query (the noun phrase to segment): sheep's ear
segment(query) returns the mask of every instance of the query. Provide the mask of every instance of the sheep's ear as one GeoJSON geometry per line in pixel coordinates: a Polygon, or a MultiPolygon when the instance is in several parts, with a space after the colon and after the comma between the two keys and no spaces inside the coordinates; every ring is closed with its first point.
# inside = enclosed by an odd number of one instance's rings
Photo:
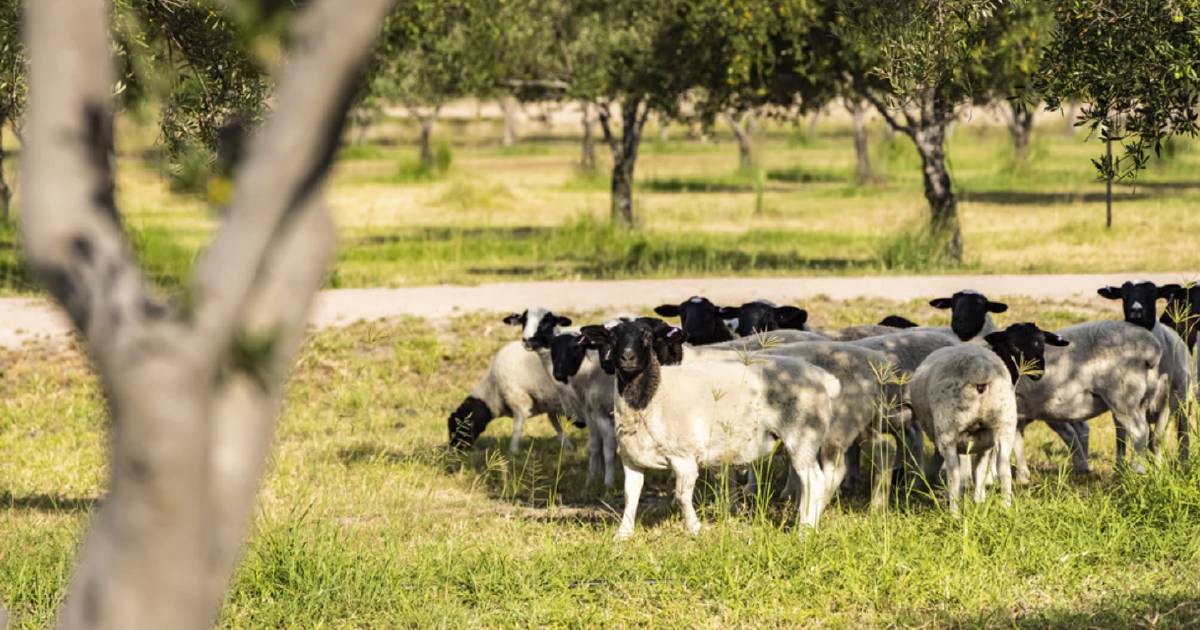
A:
{"type": "Polygon", "coordinates": [[[1097,290],[1098,295],[1107,299],[1114,300],[1122,299],[1121,291],[1118,287],[1110,286],[1105,286],[1097,290]]]}
{"type": "Polygon", "coordinates": [[[1070,345],[1070,342],[1058,335],[1052,332],[1042,331],[1043,333],[1044,342],[1048,345],[1063,347],[1070,345]]]}
{"type": "Polygon", "coordinates": [[[988,312],[995,313],[1002,313],[1008,310],[1008,306],[1006,304],[997,302],[989,301],[987,307],[988,312]]]}
{"type": "Polygon", "coordinates": [[[587,325],[580,329],[581,337],[591,344],[607,344],[611,343],[612,335],[612,330],[599,325],[587,325]]]}
{"type": "Polygon", "coordinates": [[[570,318],[562,316],[557,316],[556,323],[560,326],[569,326],[572,324],[572,320],[570,318]]]}
{"type": "Polygon", "coordinates": [[[524,317],[524,313],[512,313],[504,318],[503,321],[505,324],[512,325],[523,325],[522,321],[524,317]]]}
{"type": "Polygon", "coordinates": [[[1165,298],[1170,299],[1173,295],[1182,290],[1181,286],[1177,284],[1169,284],[1158,287],[1157,297],[1161,299],[1165,298]]]}
{"type": "Polygon", "coordinates": [[[952,308],[953,304],[953,298],[935,298],[929,302],[929,305],[935,308],[942,309],[948,309],[952,308]]]}
{"type": "Polygon", "coordinates": [[[673,342],[683,343],[685,337],[683,329],[673,326],[669,326],[656,331],[656,336],[662,339],[673,342]]]}
{"type": "Polygon", "coordinates": [[[1007,341],[1008,333],[1005,331],[998,331],[985,335],[984,340],[990,345],[997,346],[1001,345],[1007,341]]]}
{"type": "Polygon", "coordinates": [[[807,320],[808,314],[806,310],[792,306],[776,307],[776,315],[782,328],[799,328],[803,326],[807,320]]]}
{"type": "Polygon", "coordinates": [[[679,305],[669,304],[664,304],[655,308],[654,312],[659,315],[665,317],[678,317],[680,313],[679,305]]]}
{"type": "Polygon", "coordinates": [[[722,319],[732,319],[740,317],[740,307],[729,306],[719,307],[718,316],[722,319]]]}

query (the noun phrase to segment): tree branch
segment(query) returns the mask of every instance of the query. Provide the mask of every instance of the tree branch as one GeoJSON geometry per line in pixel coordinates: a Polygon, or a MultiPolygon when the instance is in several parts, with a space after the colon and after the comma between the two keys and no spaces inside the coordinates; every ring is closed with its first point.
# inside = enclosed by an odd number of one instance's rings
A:
{"type": "MultiPolygon", "coordinates": [[[[870,90],[857,90],[860,95],[877,110],[887,123],[894,129],[910,135],[914,132],[910,119],[908,124],[902,123],[894,117],[887,104],[883,102],[869,91],[870,90]]],[[[907,119],[907,111],[905,115],[907,119]]]]}
{"type": "Polygon", "coordinates": [[[611,116],[610,103],[607,101],[600,101],[596,103],[598,110],[598,118],[602,131],[603,136],[610,149],[614,162],[619,162],[621,150],[619,141],[615,137],[611,129],[611,116]]]}

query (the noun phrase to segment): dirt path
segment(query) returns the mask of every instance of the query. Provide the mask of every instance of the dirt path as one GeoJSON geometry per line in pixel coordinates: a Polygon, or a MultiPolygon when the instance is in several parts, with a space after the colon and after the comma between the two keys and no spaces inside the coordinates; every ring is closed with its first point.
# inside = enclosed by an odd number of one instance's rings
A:
{"type": "MultiPolygon", "coordinates": [[[[475,311],[518,311],[532,304],[557,309],[585,310],[649,306],[667,302],[677,302],[700,293],[719,303],[739,303],[763,297],[783,304],[822,295],[835,299],[874,297],[899,300],[948,294],[964,288],[973,288],[989,295],[1063,299],[1092,296],[1099,286],[1131,280],[1134,274],[1077,274],[1069,275],[972,275],[788,278],[723,278],[599,281],[554,281],[487,284],[471,287],[445,285],[389,289],[381,288],[328,290],[321,293],[311,321],[318,327],[343,326],[357,321],[408,315],[437,319],[475,311]]],[[[64,340],[70,325],[62,314],[45,300],[25,298],[0,298],[0,346],[15,347],[31,340],[64,340]]],[[[1157,283],[1184,282],[1200,278],[1200,272],[1176,272],[1138,275],[1157,283]]]]}

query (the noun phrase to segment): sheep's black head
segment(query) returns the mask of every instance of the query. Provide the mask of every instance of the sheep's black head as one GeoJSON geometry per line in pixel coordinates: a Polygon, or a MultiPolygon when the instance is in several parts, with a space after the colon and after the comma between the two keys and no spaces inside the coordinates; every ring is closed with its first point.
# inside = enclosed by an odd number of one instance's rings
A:
{"type": "Polygon", "coordinates": [[[695,296],[680,304],[666,304],[658,306],[654,309],[657,314],[664,317],[679,317],[682,329],[689,341],[695,345],[705,345],[730,340],[733,336],[720,315],[720,309],[706,298],[695,296]]]}
{"type": "Polygon", "coordinates": [[[522,327],[522,342],[526,349],[531,350],[548,348],[552,339],[559,332],[558,327],[571,325],[572,321],[570,318],[559,316],[545,308],[538,307],[525,310],[521,314],[513,313],[504,318],[504,323],[522,327]]]}
{"type": "Polygon", "coordinates": [[[1200,329],[1200,284],[1193,284],[1188,286],[1168,285],[1162,288],[1166,291],[1167,304],[1163,314],[1160,318],[1160,322],[1173,328],[1186,341],[1189,348],[1195,347],[1198,329],[1200,329]]]}
{"type": "Polygon", "coordinates": [[[451,447],[461,451],[469,449],[484,431],[487,425],[493,418],[492,412],[483,401],[472,396],[468,396],[463,402],[448,418],[449,443],[451,447]]]}
{"type": "Polygon", "coordinates": [[[901,316],[892,314],[887,316],[880,321],[878,325],[902,329],[913,328],[919,325],[901,316]]]}
{"type": "Polygon", "coordinates": [[[1122,300],[1125,321],[1139,326],[1149,330],[1153,329],[1157,321],[1157,299],[1166,298],[1180,288],[1176,283],[1159,287],[1149,281],[1124,282],[1120,287],[1108,286],[1098,289],[1098,295],[1111,300],[1122,300]]]}
{"type": "Polygon", "coordinates": [[[558,381],[565,384],[569,382],[569,379],[577,374],[588,350],[585,338],[580,334],[569,333],[555,336],[550,343],[549,350],[552,363],[553,377],[558,381]]]}
{"type": "Polygon", "coordinates": [[[757,301],[744,304],[739,307],[723,307],[719,309],[719,316],[726,320],[737,320],[735,331],[738,335],[744,337],[756,333],[767,332],[779,329],[790,329],[803,330],[808,315],[805,310],[792,306],[777,306],[764,301],[757,301]]]}
{"type": "Polygon", "coordinates": [[[599,326],[585,326],[580,330],[589,345],[598,349],[601,355],[601,363],[605,370],[626,377],[632,377],[646,370],[653,360],[661,363],[659,356],[663,349],[682,342],[684,335],[680,329],[649,318],[643,318],[630,322],[624,322],[611,327],[599,326]]]}
{"type": "Polygon", "coordinates": [[[1054,333],[1039,329],[1036,324],[1026,322],[1010,325],[1006,329],[986,335],[984,339],[1004,361],[1009,370],[1011,377],[1014,383],[1022,370],[1028,370],[1025,376],[1033,381],[1040,380],[1046,369],[1045,354],[1045,345],[1065,347],[1070,343],[1054,333]]]}
{"type": "Polygon", "coordinates": [[[952,309],[951,330],[963,341],[972,339],[982,331],[985,325],[988,313],[1001,313],[1007,311],[1007,304],[989,301],[984,295],[975,291],[968,290],[957,292],[948,298],[939,298],[931,300],[929,304],[937,309],[952,309]]]}

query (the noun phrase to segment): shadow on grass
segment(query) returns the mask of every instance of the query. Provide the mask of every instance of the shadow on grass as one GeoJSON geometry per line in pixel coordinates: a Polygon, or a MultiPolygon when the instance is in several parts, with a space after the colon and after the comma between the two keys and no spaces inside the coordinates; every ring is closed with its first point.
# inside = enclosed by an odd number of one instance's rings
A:
{"type": "Polygon", "coordinates": [[[771,180],[790,183],[843,183],[849,180],[848,175],[829,171],[821,171],[809,170],[803,167],[792,167],[783,169],[772,169],[767,171],[767,177],[771,180]]]}
{"type": "Polygon", "coordinates": [[[647,192],[670,193],[722,193],[753,192],[755,188],[753,182],[722,178],[712,178],[700,176],[690,177],[656,178],[640,180],[636,184],[637,189],[647,192]]]}
{"type": "Polygon", "coordinates": [[[1033,629],[1040,628],[1193,628],[1200,625],[1200,592],[1167,594],[1152,592],[1118,596],[1097,604],[1078,608],[1056,607],[1014,615],[1010,609],[990,609],[946,621],[946,627],[992,627],[997,626],[1033,629]]]}
{"type": "Polygon", "coordinates": [[[39,494],[16,496],[7,491],[0,493],[0,509],[28,510],[51,513],[88,512],[98,504],[98,499],[89,497],[66,497],[61,495],[39,494]]]}
{"type": "MultiPolygon", "coordinates": [[[[1106,195],[1102,192],[1051,192],[1000,190],[974,191],[964,190],[961,194],[962,201],[1009,205],[1058,205],[1084,203],[1103,203],[1106,195]]],[[[1123,202],[1147,198],[1149,194],[1138,192],[1113,192],[1113,202],[1123,202]]]]}

